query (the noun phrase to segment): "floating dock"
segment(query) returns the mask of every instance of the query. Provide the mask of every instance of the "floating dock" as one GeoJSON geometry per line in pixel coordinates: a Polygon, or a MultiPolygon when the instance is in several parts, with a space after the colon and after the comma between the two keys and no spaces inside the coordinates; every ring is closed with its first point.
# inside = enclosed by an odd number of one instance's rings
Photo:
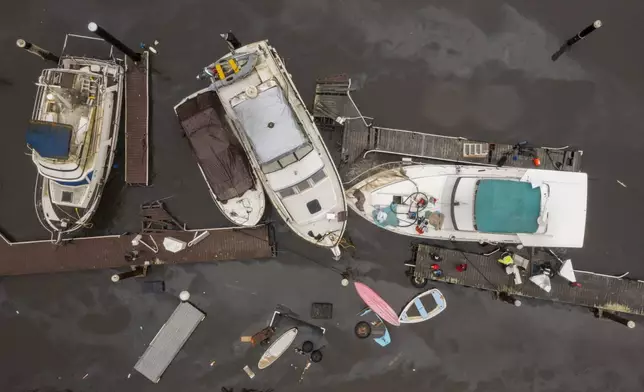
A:
{"type": "Polygon", "coordinates": [[[128,185],[139,186],[149,186],[149,180],[149,93],[149,52],[145,51],[139,63],[134,63],[129,57],[125,56],[125,67],[126,71],[125,78],[125,181],[128,185]]]}
{"type": "MultiPolygon", "coordinates": [[[[360,112],[351,96],[351,79],[338,76],[317,81],[313,115],[319,128],[342,132],[342,162],[346,165],[358,164],[370,154],[378,153],[396,156],[474,165],[497,166],[503,162],[503,166],[572,171],[576,172],[581,171],[583,151],[567,147],[556,148],[531,146],[525,143],[509,144],[472,140],[465,138],[417,132],[374,126],[370,118],[364,117],[360,112]],[[539,158],[540,166],[535,167],[534,158],[539,158]]],[[[366,169],[363,164],[360,169],[366,169]]]]}
{"type": "Polygon", "coordinates": [[[532,298],[616,312],[640,315],[644,315],[644,281],[623,278],[583,271],[575,271],[577,282],[581,283],[582,287],[571,287],[565,278],[557,276],[551,279],[552,289],[549,293],[528,280],[534,267],[543,263],[555,263],[554,259],[549,253],[537,250],[523,250],[531,265],[525,270],[526,276],[522,277],[523,283],[515,286],[513,275],[507,275],[503,266],[498,261],[500,252],[487,256],[481,254],[464,252],[419,244],[415,253],[415,274],[436,281],[496,292],[503,292],[516,296],[532,298]],[[441,277],[433,277],[431,265],[435,263],[439,265],[443,273],[441,277]],[[455,267],[466,262],[468,266],[464,272],[459,272],[455,267]],[[431,254],[437,255],[443,259],[438,263],[432,259],[431,254]]]}
{"type": "Polygon", "coordinates": [[[270,258],[275,254],[269,225],[264,225],[251,228],[227,228],[178,231],[143,235],[140,241],[152,247],[158,247],[158,253],[155,253],[143,244],[133,246],[134,235],[121,235],[67,239],[57,245],[49,241],[11,242],[0,234],[0,276],[46,273],[128,267],[143,264],[146,260],[153,264],[181,264],[270,258]],[[177,253],[167,252],[163,246],[164,237],[172,237],[188,243],[200,234],[205,237],[199,242],[177,253]],[[128,261],[125,256],[134,249],[139,251],[140,255],[135,262],[128,261]]]}

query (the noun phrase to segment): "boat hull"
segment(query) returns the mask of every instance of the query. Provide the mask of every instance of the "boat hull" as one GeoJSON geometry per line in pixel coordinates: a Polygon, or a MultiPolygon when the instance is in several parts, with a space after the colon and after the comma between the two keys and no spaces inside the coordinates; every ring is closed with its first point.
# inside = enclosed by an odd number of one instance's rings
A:
{"type": "Polygon", "coordinates": [[[113,115],[109,130],[109,134],[99,146],[99,151],[92,171],[94,175],[88,185],[89,189],[86,199],[85,208],[62,205],[53,201],[51,197],[51,188],[53,181],[38,173],[34,193],[34,205],[37,216],[43,227],[51,233],[53,237],[60,238],[65,235],[69,235],[83,228],[90,228],[92,218],[97,211],[104,188],[113,167],[118,141],[123,91],[123,77],[121,73],[118,83],[118,87],[112,92],[116,93],[116,98],[113,103],[113,115]]]}
{"type": "Polygon", "coordinates": [[[446,309],[446,300],[440,291],[434,288],[420,294],[413,299],[404,307],[399,316],[399,320],[401,324],[412,324],[426,321],[438,315],[446,309]],[[417,315],[410,315],[411,308],[416,309],[417,315]]]}
{"type": "MultiPolygon", "coordinates": [[[[346,219],[347,205],[340,177],[329,152],[314,122],[281,59],[275,50],[266,41],[256,42],[235,50],[234,56],[247,57],[249,53],[254,54],[252,69],[245,71],[241,69],[240,74],[246,73],[224,83],[218,78],[211,78],[213,88],[218,94],[233,125],[233,129],[247,154],[252,167],[265,192],[280,216],[291,230],[301,238],[315,245],[331,249],[337,259],[340,255],[339,244],[346,228],[346,219]],[[287,176],[279,176],[283,186],[273,189],[276,177],[275,173],[264,173],[256,151],[236,111],[241,105],[233,107],[231,101],[243,93],[248,92],[250,99],[259,99],[257,95],[258,86],[265,82],[275,82],[284,92],[283,101],[290,107],[314,150],[309,154],[316,154],[322,162],[321,166],[326,176],[327,186],[332,187],[332,191],[321,197],[322,209],[311,208],[306,212],[308,205],[315,197],[298,202],[294,200],[304,199],[305,193],[297,193],[283,197],[282,190],[292,184],[285,184],[287,176]],[[327,208],[323,203],[332,199],[327,208]]],[[[310,193],[318,184],[309,183],[312,187],[305,191],[310,193]]],[[[297,176],[300,170],[292,170],[292,175],[297,176]]],[[[230,54],[217,62],[230,58],[230,54]]]]}
{"type": "Polygon", "coordinates": [[[527,246],[582,247],[585,229],[587,188],[587,177],[585,173],[562,172],[516,168],[484,168],[477,166],[427,165],[402,165],[393,169],[388,166],[381,171],[375,172],[348,188],[346,192],[349,207],[357,214],[379,227],[397,234],[422,239],[474,242],[520,244],[527,246]],[[534,218],[536,231],[532,233],[508,232],[482,232],[472,225],[477,194],[473,184],[470,192],[457,193],[459,183],[466,183],[462,179],[478,184],[478,180],[507,181],[519,184],[529,184],[541,194],[541,203],[534,218]],[[421,208],[414,201],[419,194],[425,201],[432,200],[421,208]],[[469,227],[460,223],[470,217],[469,227]]]}

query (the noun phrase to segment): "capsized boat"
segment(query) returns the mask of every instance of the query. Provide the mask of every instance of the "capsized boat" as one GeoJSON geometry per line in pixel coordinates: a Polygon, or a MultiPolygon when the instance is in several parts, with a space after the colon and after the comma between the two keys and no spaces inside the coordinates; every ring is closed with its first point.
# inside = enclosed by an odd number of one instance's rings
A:
{"type": "Polygon", "coordinates": [[[35,209],[41,224],[57,238],[89,226],[91,218],[97,210],[103,189],[112,167],[117,144],[123,93],[124,69],[116,60],[103,60],[65,56],[61,58],[58,68],[44,69],[37,83],[38,88],[32,118],[26,136],[27,145],[31,150],[31,156],[38,172],[35,189],[35,209]]]}
{"type": "Polygon", "coordinates": [[[346,227],[347,207],[341,180],[325,144],[290,76],[276,50],[266,40],[241,47],[205,68],[227,114],[231,118],[236,133],[248,155],[253,168],[275,208],[292,231],[302,238],[318,246],[330,248],[336,258],[340,257],[339,243],[346,227]]]}
{"type": "Polygon", "coordinates": [[[182,129],[189,141],[201,173],[208,186],[210,194],[223,215],[234,224],[242,226],[256,226],[263,216],[265,209],[265,199],[264,192],[253,173],[244,151],[233,132],[217,95],[211,88],[205,88],[185,98],[178,104],[174,108],[182,129]]]}
{"type": "Polygon", "coordinates": [[[417,323],[428,320],[436,316],[446,309],[446,301],[442,293],[437,289],[433,288],[420,294],[415,297],[404,307],[399,316],[399,320],[401,324],[410,323],[417,323]]]}
{"type": "Polygon", "coordinates": [[[564,247],[579,248],[583,246],[586,219],[587,197],[587,175],[583,173],[517,168],[420,164],[422,165],[402,165],[392,168],[385,165],[351,187],[347,190],[348,205],[359,215],[380,227],[395,233],[418,238],[457,241],[474,241],[494,243],[514,243],[534,247],[564,247]]]}

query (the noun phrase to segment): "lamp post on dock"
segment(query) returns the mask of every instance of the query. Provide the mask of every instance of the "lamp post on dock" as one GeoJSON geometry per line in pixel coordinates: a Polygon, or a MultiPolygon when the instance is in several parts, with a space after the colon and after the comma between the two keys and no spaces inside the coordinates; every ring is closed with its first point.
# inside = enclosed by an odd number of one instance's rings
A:
{"type": "Polygon", "coordinates": [[[133,60],[135,62],[141,61],[141,54],[133,50],[127,46],[104,29],[95,22],[90,22],[88,25],[88,29],[107,42],[118,49],[133,60]]]}
{"type": "Polygon", "coordinates": [[[31,53],[40,57],[44,60],[53,62],[58,63],[60,60],[59,56],[56,55],[51,52],[44,49],[30,42],[23,39],[18,39],[15,44],[20,48],[25,50],[30,53],[31,53]]]}

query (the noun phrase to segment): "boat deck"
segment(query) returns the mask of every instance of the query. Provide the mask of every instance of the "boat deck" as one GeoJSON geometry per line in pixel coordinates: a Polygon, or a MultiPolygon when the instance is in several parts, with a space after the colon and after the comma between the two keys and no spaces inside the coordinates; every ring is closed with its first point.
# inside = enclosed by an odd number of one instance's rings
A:
{"type": "Polygon", "coordinates": [[[141,63],[135,64],[126,56],[125,105],[125,181],[128,185],[143,186],[149,185],[149,69],[149,54],[146,50],[142,55],[141,63]]]}
{"type": "MultiPolygon", "coordinates": [[[[558,276],[551,279],[552,289],[549,294],[523,276],[521,285],[515,285],[513,275],[507,275],[502,265],[498,262],[499,252],[489,256],[446,249],[419,244],[416,251],[416,274],[436,281],[491,291],[505,292],[513,295],[612,311],[640,315],[644,314],[644,281],[627,279],[581,271],[575,271],[576,279],[583,287],[571,287],[566,280],[558,276]],[[431,276],[431,264],[435,263],[430,256],[433,252],[443,258],[439,263],[444,275],[438,279],[431,276]],[[456,266],[464,263],[468,264],[467,270],[463,272],[457,271],[456,266]]],[[[524,254],[530,261],[529,272],[535,265],[553,261],[552,256],[545,252],[532,250],[531,255],[524,254]]]]}
{"type": "Polygon", "coordinates": [[[354,165],[370,154],[377,153],[465,164],[497,166],[501,159],[505,160],[504,166],[514,167],[535,168],[533,158],[540,158],[540,169],[573,171],[577,172],[581,170],[581,166],[583,151],[572,149],[567,147],[557,148],[536,147],[528,145],[522,146],[471,140],[460,137],[447,136],[374,126],[362,116],[350,95],[351,85],[348,78],[335,77],[317,81],[313,113],[316,123],[322,128],[343,132],[342,145],[342,160],[344,164],[354,165]],[[340,117],[347,119],[341,125],[335,120],[340,117]]]}
{"type": "Polygon", "coordinates": [[[126,267],[149,261],[153,264],[178,264],[270,258],[274,253],[269,226],[264,225],[251,228],[231,228],[167,232],[142,236],[142,240],[153,248],[155,242],[158,246],[158,253],[154,253],[142,244],[136,247],[132,245],[133,235],[94,237],[63,240],[61,244],[56,245],[49,241],[37,241],[13,243],[0,234],[0,276],[46,273],[126,267]],[[169,236],[187,242],[191,241],[196,233],[209,232],[208,236],[191,247],[177,253],[166,251],[162,244],[165,237],[169,236]],[[140,250],[140,256],[135,263],[126,261],[125,255],[134,249],[140,250]]]}

